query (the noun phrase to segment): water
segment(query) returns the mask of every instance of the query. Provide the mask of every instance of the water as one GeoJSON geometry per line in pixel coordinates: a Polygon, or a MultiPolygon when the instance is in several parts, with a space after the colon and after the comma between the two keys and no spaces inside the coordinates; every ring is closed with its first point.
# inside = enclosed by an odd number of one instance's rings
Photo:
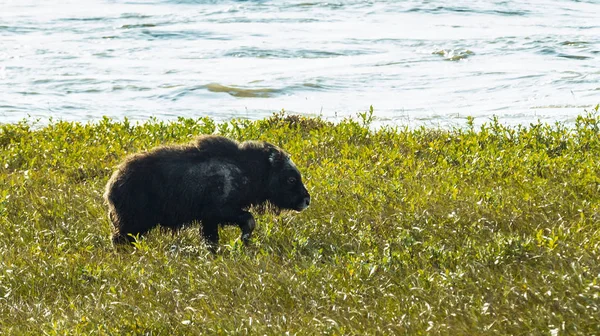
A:
{"type": "Polygon", "coordinates": [[[320,115],[333,120],[367,110],[372,104],[381,122],[404,125],[433,124],[464,124],[465,116],[473,116],[481,123],[496,114],[505,124],[527,123],[538,120],[572,122],[576,116],[600,102],[600,0],[472,1],[366,1],[266,0],[262,1],[172,0],[68,0],[64,1],[0,0],[0,122],[13,122],[26,118],[55,119],[89,121],[104,116],[142,120],[152,116],[163,119],[206,116],[221,120],[237,117],[257,119],[281,110],[308,115],[320,115]]]}

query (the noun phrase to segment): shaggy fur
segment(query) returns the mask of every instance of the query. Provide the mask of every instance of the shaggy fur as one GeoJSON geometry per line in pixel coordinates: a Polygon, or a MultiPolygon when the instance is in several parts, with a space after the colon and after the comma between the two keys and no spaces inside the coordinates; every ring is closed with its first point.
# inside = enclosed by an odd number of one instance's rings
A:
{"type": "Polygon", "coordinates": [[[250,141],[239,143],[221,136],[201,136],[189,144],[158,147],[148,152],[131,155],[116,170],[108,182],[104,196],[109,208],[109,217],[115,228],[113,244],[127,243],[135,240],[132,236],[142,235],[157,225],[174,229],[195,221],[201,221],[202,233],[206,241],[214,251],[218,243],[218,226],[226,224],[238,225],[242,232],[242,240],[247,244],[255,227],[255,221],[251,213],[246,210],[251,206],[260,206],[267,202],[281,209],[304,210],[310,204],[310,196],[302,182],[300,173],[287,154],[277,147],[266,142],[250,141]]]}

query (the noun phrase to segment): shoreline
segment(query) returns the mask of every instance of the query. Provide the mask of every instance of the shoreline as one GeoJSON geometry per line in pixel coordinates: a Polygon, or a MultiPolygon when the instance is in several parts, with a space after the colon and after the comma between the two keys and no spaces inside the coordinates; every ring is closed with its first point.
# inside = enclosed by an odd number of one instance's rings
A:
{"type": "Polygon", "coordinates": [[[479,127],[496,121],[507,127],[513,127],[528,126],[534,124],[560,124],[572,128],[579,117],[599,111],[600,103],[583,108],[579,114],[569,117],[565,120],[547,120],[548,116],[525,122],[511,122],[513,117],[493,114],[474,117],[468,114],[458,114],[453,117],[448,116],[415,118],[411,119],[408,115],[394,118],[384,117],[377,114],[377,110],[371,106],[370,110],[339,116],[330,116],[314,113],[297,113],[288,111],[284,109],[262,116],[254,118],[247,116],[215,117],[210,115],[200,116],[181,116],[163,117],[156,115],[130,118],[126,117],[112,117],[105,115],[89,120],[66,119],[51,117],[38,117],[28,116],[8,122],[0,122],[0,125],[26,123],[34,126],[45,127],[54,123],[64,122],[85,125],[98,123],[108,119],[112,122],[126,122],[140,124],[156,122],[174,123],[180,120],[200,120],[209,119],[218,124],[223,124],[235,121],[243,121],[255,122],[270,118],[275,115],[281,115],[296,116],[309,119],[318,119],[338,124],[346,120],[360,120],[362,114],[371,113],[371,125],[377,128],[388,127],[406,128],[413,129],[425,127],[425,128],[449,130],[457,128],[463,128],[473,120],[473,125],[479,127]]]}

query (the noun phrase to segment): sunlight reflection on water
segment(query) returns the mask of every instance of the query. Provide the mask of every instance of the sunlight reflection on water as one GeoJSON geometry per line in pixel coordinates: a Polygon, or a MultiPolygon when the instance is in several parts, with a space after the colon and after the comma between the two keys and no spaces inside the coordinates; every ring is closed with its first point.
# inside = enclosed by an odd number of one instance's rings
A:
{"type": "Polygon", "coordinates": [[[440,1],[381,1],[374,3],[355,1],[326,2],[322,1],[133,1],[123,2],[100,0],[41,2],[31,1],[5,1],[0,16],[0,122],[13,122],[28,116],[72,120],[95,120],[104,115],[117,118],[144,119],[152,115],[161,118],[211,116],[221,120],[233,117],[260,118],[280,110],[335,119],[353,115],[373,105],[381,122],[400,124],[463,124],[466,116],[473,116],[481,123],[496,114],[506,123],[526,123],[537,120],[570,122],[578,114],[600,102],[600,24],[595,15],[600,12],[599,2],[543,0],[528,4],[516,1],[474,2],[463,0],[449,5],[440,1]]]}

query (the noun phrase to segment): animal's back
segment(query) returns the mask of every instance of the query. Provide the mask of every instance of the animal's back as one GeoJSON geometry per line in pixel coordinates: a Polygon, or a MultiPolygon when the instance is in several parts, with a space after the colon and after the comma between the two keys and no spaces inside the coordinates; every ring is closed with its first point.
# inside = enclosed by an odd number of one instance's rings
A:
{"type": "Polygon", "coordinates": [[[107,184],[105,199],[109,203],[110,215],[116,227],[129,226],[125,221],[137,222],[141,217],[147,222],[144,226],[152,226],[158,224],[176,227],[187,221],[198,219],[207,208],[218,206],[230,200],[230,196],[239,184],[241,171],[237,167],[236,161],[240,150],[238,142],[219,136],[204,135],[185,145],[165,146],[156,148],[148,152],[131,155],[120,165],[107,184]],[[115,223],[113,217],[120,219],[121,223],[115,223]]]}
{"type": "Polygon", "coordinates": [[[107,190],[107,195],[111,188],[124,186],[131,183],[138,182],[142,183],[147,182],[152,182],[153,178],[159,180],[172,178],[171,174],[182,174],[189,167],[197,166],[209,161],[214,158],[235,158],[240,149],[238,143],[234,141],[221,136],[207,135],[202,135],[189,144],[172,146],[162,146],[145,153],[139,153],[131,155],[121,164],[109,182],[107,190]]]}

